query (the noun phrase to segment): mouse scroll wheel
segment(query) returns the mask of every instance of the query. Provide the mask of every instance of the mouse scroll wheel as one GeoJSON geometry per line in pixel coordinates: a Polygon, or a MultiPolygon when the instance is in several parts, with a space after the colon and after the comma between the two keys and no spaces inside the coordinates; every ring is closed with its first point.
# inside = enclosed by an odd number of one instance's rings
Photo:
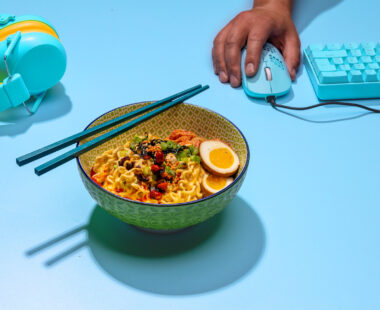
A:
{"type": "Polygon", "coordinates": [[[269,67],[266,67],[264,68],[265,72],[266,78],[269,82],[270,81],[272,80],[272,76],[271,71],[269,67]]]}

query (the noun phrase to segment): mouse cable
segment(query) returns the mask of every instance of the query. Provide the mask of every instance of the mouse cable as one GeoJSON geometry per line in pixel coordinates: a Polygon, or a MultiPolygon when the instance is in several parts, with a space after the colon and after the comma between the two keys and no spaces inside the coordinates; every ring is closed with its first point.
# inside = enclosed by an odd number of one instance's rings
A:
{"type": "Polygon", "coordinates": [[[338,101],[328,101],[313,105],[304,107],[299,107],[289,106],[278,104],[276,103],[275,96],[269,96],[265,98],[267,102],[271,104],[273,108],[281,108],[295,110],[306,110],[311,109],[322,106],[329,105],[342,105],[347,106],[356,107],[367,110],[374,113],[380,113],[380,109],[376,109],[363,105],[355,103],[344,102],[338,101]]]}

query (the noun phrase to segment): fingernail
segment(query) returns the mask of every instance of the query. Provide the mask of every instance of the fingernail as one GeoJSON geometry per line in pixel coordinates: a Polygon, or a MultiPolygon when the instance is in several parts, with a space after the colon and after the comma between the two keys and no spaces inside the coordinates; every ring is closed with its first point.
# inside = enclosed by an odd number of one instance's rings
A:
{"type": "Polygon", "coordinates": [[[228,81],[228,77],[226,73],[224,71],[220,71],[222,72],[219,72],[219,78],[222,83],[226,83],[228,81]]]}
{"type": "Polygon", "coordinates": [[[252,76],[254,74],[254,70],[255,68],[253,63],[248,63],[246,66],[246,74],[250,76],[252,76]]]}
{"type": "Polygon", "coordinates": [[[240,81],[233,75],[231,75],[230,79],[230,83],[232,87],[238,87],[240,85],[240,81]]]}

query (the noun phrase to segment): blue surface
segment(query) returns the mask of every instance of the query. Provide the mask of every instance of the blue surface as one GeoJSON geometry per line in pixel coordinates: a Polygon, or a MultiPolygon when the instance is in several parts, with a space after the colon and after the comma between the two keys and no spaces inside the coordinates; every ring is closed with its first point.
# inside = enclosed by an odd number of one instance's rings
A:
{"type": "MultiPolygon", "coordinates": [[[[214,35],[238,12],[250,6],[250,1],[109,1],[67,1],[59,3],[37,1],[2,2],[2,11],[18,15],[37,14],[52,22],[59,33],[67,52],[68,66],[62,82],[49,92],[36,115],[28,117],[22,108],[0,114],[0,157],[2,164],[0,234],[0,306],[1,310],[32,309],[287,309],[380,309],[379,186],[380,117],[366,114],[360,110],[343,107],[322,108],[298,114],[311,121],[304,121],[274,110],[261,101],[247,98],[242,89],[234,89],[219,83],[212,70],[211,48],[214,35]],[[115,221],[97,207],[81,183],[74,160],[40,177],[35,176],[32,168],[44,160],[19,168],[14,158],[76,132],[105,111],[127,103],[160,98],[198,83],[210,84],[209,90],[190,101],[214,110],[226,116],[245,133],[252,151],[251,166],[238,197],[220,216],[183,234],[163,237],[145,235],[115,221]]],[[[371,41],[378,37],[380,5],[378,1],[300,1],[295,11],[295,18],[303,46],[320,42],[371,41]]],[[[306,72],[301,66],[291,92],[278,103],[302,106],[318,102],[306,72]]]]}
{"type": "MultiPolygon", "coordinates": [[[[247,95],[257,98],[266,98],[269,96],[275,96],[276,98],[287,94],[290,90],[292,82],[283,57],[278,49],[270,43],[266,43],[263,48],[261,55],[261,61],[257,72],[253,77],[249,77],[245,74],[242,74],[242,86],[247,95]]],[[[246,49],[244,49],[242,53],[241,64],[241,68],[242,72],[245,72],[246,49]]]]}
{"type": "Polygon", "coordinates": [[[323,100],[349,99],[380,98],[380,43],[372,42],[366,42],[364,43],[347,43],[313,44],[308,46],[304,51],[304,63],[317,96],[323,100]]]}

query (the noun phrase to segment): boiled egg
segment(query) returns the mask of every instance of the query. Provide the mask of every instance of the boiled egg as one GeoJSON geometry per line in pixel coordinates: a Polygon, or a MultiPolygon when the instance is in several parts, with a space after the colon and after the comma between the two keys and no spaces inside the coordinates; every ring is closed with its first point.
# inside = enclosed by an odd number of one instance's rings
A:
{"type": "Polygon", "coordinates": [[[201,143],[199,150],[202,163],[205,169],[211,173],[217,176],[227,177],[235,174],[238,169],[240,164],[239,159],[237,155],[232,149],[232,148],[223,142],[218,140],[208,140],[201,143]]]}
{"type": "Polygon", "coordinates": [[[231,177],[227,177],[229,178],[217,176],[210,174],[205,174],[202,180],[201,186],[205,196],[208,196],[216,193],[227,186],[233,182],[233,178],[231,177]]]}

